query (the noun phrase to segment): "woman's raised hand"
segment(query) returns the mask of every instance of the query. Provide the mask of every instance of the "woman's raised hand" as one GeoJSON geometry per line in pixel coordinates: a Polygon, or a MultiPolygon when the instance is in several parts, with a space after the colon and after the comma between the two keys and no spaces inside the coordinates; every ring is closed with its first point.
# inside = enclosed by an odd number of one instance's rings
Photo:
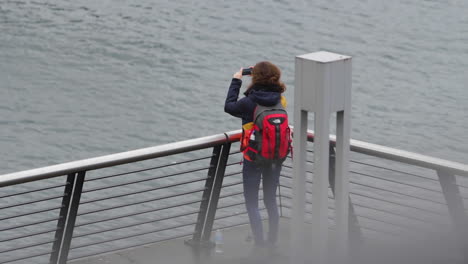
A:
{"type": "Polygon", "coordinates": [[[234,73],[233,78],[240,79],[242,79],[242,74],[243,68],[240,68],[240,70],[238,72],[234,73]]]}

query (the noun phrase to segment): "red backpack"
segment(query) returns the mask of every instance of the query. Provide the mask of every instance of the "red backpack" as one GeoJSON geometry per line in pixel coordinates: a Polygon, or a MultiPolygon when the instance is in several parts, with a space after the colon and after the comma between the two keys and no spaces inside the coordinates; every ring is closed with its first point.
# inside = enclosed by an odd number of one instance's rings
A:
{"type": "Polygon", "coordinates": [[[291,149],[291,133],[288,121],[288,115],[280,101],[277,105],[271,106],[267,106],[257,105],[254,111],[253,128],[245,135],[248,140],[248,144],[243,151],[245,156],[249,159],[259,164],[263,164],[284,161],[291,149]]]}

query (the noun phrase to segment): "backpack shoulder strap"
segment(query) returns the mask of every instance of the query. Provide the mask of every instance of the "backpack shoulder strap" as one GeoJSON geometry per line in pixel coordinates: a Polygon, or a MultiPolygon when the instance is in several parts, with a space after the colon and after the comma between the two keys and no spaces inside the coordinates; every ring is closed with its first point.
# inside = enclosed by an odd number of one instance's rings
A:
{"type": "Polygon", "coordinates": [[[253,123],[255,124],[256,119],[259,106],[260,106],[257,102],[253,112],[253,123]]]}
{"type": "Polygon", "coordinates": [[[264,106],[257,104],[256,108],[255,108],[253,117],[253,121],[255,124],[257,119],[263,112],[267,111],[272,110],[281,110],[285,111],[285,107],[284,107],[282,102],[281,101],[276,104],[277,105],[269,106],[264,106]]]}

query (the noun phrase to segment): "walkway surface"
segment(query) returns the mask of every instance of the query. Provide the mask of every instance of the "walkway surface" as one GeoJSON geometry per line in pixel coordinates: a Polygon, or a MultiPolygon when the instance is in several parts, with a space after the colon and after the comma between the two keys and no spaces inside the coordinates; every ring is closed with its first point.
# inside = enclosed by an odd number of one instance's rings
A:
{"type": "MultiPolygon", "coordinates": [[[[175,239],[157,243],[148,246],[136,248],[105,255],[69,262],[71,264],[289,264],[288,251],[289,247],[289,222],[283,218],[280,224],[280,240],[276,252],[269,252],[265,251],[252,254],[252,242],[247,240],[250,227],[245,225],[223,230],[223,253],[215,253],[213,249],[197,258],[190,247],[184,244],[185,238],[175,239]]],[[[440,236],[436,237],[430,236],[425,239],[394,239],[392,243],[378,243],[377,240],[367,241],[354,256],[354,264],[418,264],[467,263],[460,254],[459,245],[448,243],[440,236]]],[[[308,232],[311,228],[310,224],[306,225],[308,232]]],[[[306,263],[313,263],[311,259],[306,263]]],[[[306,236],[311,236],[307,231],[306,236]]],[[[329,253],[333,255],[333,249],[329,253]]],[[[351,264],[350,260],[347,264],[351,264]]]]}
{"type": "Polygon", "coordinates": [[[286,250],[288,247],[287,236],[288,222],[282,220],[280,231],[281,237],[285,238],[279,244],[276,252],[269,252],[265,250],[256,254],[252,254],[252,249],[253,243],[247,239],[249,232],[249,226],[245,225],[223,230],[223,253],[215,253],[213,249],[207,254],[197,259],[192,251],[192,248],[184,244],[185,238],[170,240],[153,244],[149,246],[131,249],[112,254],[94,257],[92,258],[70,262],[70,264],[160,264],[234,264],[243,264],[258,263],[281,264],[288,263],[288,259],[286,256],[286,250]]]}

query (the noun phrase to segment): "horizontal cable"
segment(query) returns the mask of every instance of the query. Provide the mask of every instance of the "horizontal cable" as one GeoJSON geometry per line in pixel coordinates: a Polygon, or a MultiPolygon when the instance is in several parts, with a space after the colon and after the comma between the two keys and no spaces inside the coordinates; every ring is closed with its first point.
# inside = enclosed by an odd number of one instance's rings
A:
{"type": "MultiPolygon", "coordinates": [[[[126,225],[118,227],[102,230],[95,232],[90,232],[85,234],[81,234],[73,237],[74,238],[82,237],[101,233],[118,230],[118,229],[122,229],[136,226],[151,223],[157,222],[180,217],[185,216],[191,215],[192,214],[199,213],[199,209],[195,210],[194,210],[180,214],[173,215],[162,218],[157,219],[153,219],[141,222],[126,225]]],[[[222,206],[217,208],[217,209],[221,209],[244,204],[242,203],[234,203],[236,204],[231,204],[222,206]]],[[[187,203],[185,204],[190,204],[195,202],[190,202],[192,203],[187,203]]]]}
{"type": "MultiPolygon", "coordinates": [[[[286,175],[281,173],[280,176],[285,178],[290,179],[292,180],[292,176],[286,175]]],[[[306,183],[308,183],[312,184],[314,183],[310,180],[306,179],[306,183]]],[[[287,187],[292,188],[292,187],[287,186],[287,187]]]]}
{"type": "MultiPolygon", "coordinates": [[[[413,206],[391,201],[380,198],[375,197],[354,192],[348,192],[351,194],[364,197],[371,199],[389,203],[396,205],[398,205],[409,208],[415,209],[428,213],[436,214],[442,216],[444,216],[444,214],[437,211],[430,210],[413,206]]],[[[306,191],[307,194],[311,194],[312,196],[312,192],[310,191],[306,191]]],[[[286,188],[290,188],[292,187],[281,185],[281,186],[286,188]]],[[[331,196],[328,196],[328,199],[335,199],[331,196]]],[[[329,209],[334,209],[330,207],[329,207],[329,209]]],[[[292,197],[287,197],[290,198],[292,197]]]]}
{"type": "MultiPolygon", "coordinates": [[[[393,169],[385,167],[367,163],[361,162],[354,160],[350,160],[350,162],[356,163],[373,167],[387,170],[412,176],[417,177],[428,180],[439,182],[439,180],[420,175],[407,172],[393,169]]],[[[456,186],[468,189],[468,186],[460,185],[461,184],[456,184],[456,186]]],[[[287,166],[287,168],[293,169],[293,167],[291,166],[287,166]]],[[[308,163],[313,163],[315,162],[311,161],[307,160],[308,163]]],[[[464,199],[468,199],[468,197],[461,197],[464,199]]],[[[306,172],[312,173],[314,173],[310,171],[308,171],[306,172]]],[[[416,187],[422,188],[423,187],[415,186],[416,187]]],[[[309,151],[312,152],[314,151],[309,151]]],[[[430,190],[432,189],[427,189],[430,190]]],[[[431,190],[434,191],[436,190],[431,190]]]]}
{"type": "MultiPolygon", "coordinates": [[[[370,188],[372,188],[389,192],[409,197],[426,201],[431,202],[437,203],[443,205],[447,205],[447,204],[429,199],[422,198],[415,196],[399,192],[397,192],[381,188],[369,185],[356,182],[351,180],[350,183],[370,188]]],[[[285,178],[292,179],[292,177],[288,175],[281,174],[280,176],[284,177],[285,178]]],[[[438,214],[440,215],[444,215],[438,212],[430,211],[428,212],[433,212],[438,214]]],[[[306,179],[306,182],[312,184],[313,182],[306,179]]],[[[282,186],[284,187],[292,189],[292,187],[286,186],[282,186]]],[[[357,193],[349,192],[353,194],[360,195],[357,193]]],[[[379,200],[380,199],[374,198],[371,199],[375,199],[379,200]]],[[[423,210],[424,209],[418,208],[417,209],[423,210]]],[[[401,205],[406,206],[403,204],[398,204],[401,205]]],[[[417,207],[410,207],[412,208],[416,208],[417,207]]],[[[461,197],[464,199],[467,199],[463,197],[461,197]]],[[[464,209],[467,210],[468,210],[468,209],[464,209]]]]}
{"type": "Polygon", "coordinates": [[[374,186],[358,182],[351,180],[350,183],[378,190],[389,192],[394,194],[398,194],[404,196],[429,202],[447,206],[447,204],[442,202],[436,201],[431,199],[423,198],[416,196],[412,195],[397,191],[390,190],[374,186]]]}
{"type": "MultiPolygon", "coordinates": [[[[105,240],[98,242],[92,243],[88,243],[83,245],[79,245],[72,248],[70,249],[74,249],[86,247],[94,245],[106,243],[128,238],[136,237],[153,233],[169,230],[173,229],[192,225],[196,224],[196,222],[193,222],[185,224],[176,226],[174,226],[160,229],[150,230],[147,231],[121,237],[110,239],[105,240]]],[[[233,215],[224,216],[215,218],[216,220],[224,218],[231,217],[237,215],[241,213],[237,213],[233,215]]],[[[190,214],[194,214],[193,212],[190,214]]],[[[197,212],[194,213],[198,213],[198,210],[197,212]]]]}
{"type": "MultiPolygon", "coordinates": [[[[411,184],[401,182],[390,179],[380,177],[367,174],[359,172],[353,171],[349,171],[352,173],[360,175],[377,179],[385,181],[399,184],[425,190],[433,192],[440,194],[443,192],[436,190],[411,184]]],[[[287,178],[292,179],[292,177],[284,175],[281,175],[287,178]]],[[[307,181],[308,183],[312,183],[312,181],[307,181]]],[[[314,173],[310,171],[306,171],[308,172],[311,173],[314,173]]],[[[468,198],[463,197],[464,199],[468,199],[468,198]]],[[[442,203],[441,204],[445,205],[447,204],[442,203]]],[[[433,200],[427,200],[430,201],[434,201],[433,200]]],[[[435,201],[433,202],[440,203],[435,201]]]]}
{"type": "Polygon", "coordinates": [[[41,221],[32,223],[24,224],[17,226],[0,229],[0,232],[4,231],[13,230],[11,229],[16,229],[28,226],[36,225],[45,223],[59,220],[60,218],[60,217],[58,218],[46,219],[41,221]]]}
{"type": "MultiPolygon", "coordinates": [[[[288,165],[284,165],[284,164],[281,166],[288,168],[289,169],[293,169],[293,167],[288,165]]],[[[306,169],[306,173],[314,174],[314,172],[307,170],[306,169]]]]}
{"type": "MultiPolygon", "coordinates": [[[[119,187],[132,184],[150,181],[179,175],[189,173],[205,170],[209,169],[209,167],[203,167],[201,168],[194,169],[192,170],[188,170],[171,174],[166,175],[148,179],[143,179],[129,182],[121,183],[113,185],[109,185],[104,187],[99,187],[87,190],[82,192],[83,193],[88,193],[112,188],[119,187]]],[[[203,178],[202,180],[206,179],[207,178],[203,178]]]]}
{"type": "Polygon", "coordinates": [[[155,219],[147,220],[142,222],[134,223],[117,227],[105,229],[94,232],[90,232],[73,236],[73,238],[78,238],[97,234],[123,229],[140,225],[157,222],[180,217],[186,216],[197,213],[199,212],[198,208],[197,210],[193,210],[182,214],[173,215],[166,217],[164,217],[159,219],[155,219]]]}
{"type": "Polygon", "coordinates": [[[78,216],[80,216],[95,213],[104,211],[109,210],[125,207],[139,204],[156,201],[181,196],[198,192],[203,191],[206,189],[204,187],[198,189],[187,192],[181,193],[176,194],[168,196],[153,198],[140,201],[127,204],[110,207],[102,209],[87,211],[88,212],[79,213],[78,216]]]}
{"type": "Polygon", "coordinates": [[[223,188],[226,187],[230,187],[238,185],[243,183],[243,181],[238,181],[233,183],[227,184],[223,184],[222,188],[223,186],[223,188]]]}
{"type": "MultiPolygon", "coordinates": [[[[283,187],[287,189],[292,189],[292,187],[285,185],[279,184],[280,187],[283,187]]],[[[292,199],[292,197],[287,194],[282,194],[282,196],[292,199]]],[[[312,192],[311,191],[307,191],[306,189],[306,194],[311,194],[312,196],[312,192]]],[[[333,199],[333,197],[329,195],[328,198],[329,199],[333,199]]],[[[331,207],[330,209],[332,209],[331,207]]]]}
{"type": "Polygon", "coordinates": [[[245,192],[241,191],[239,192],[231,193],[223,195],[220,195],[219,199],[220,199],[233,196],[242,194],[245,192]]]}
{"type": "Polygon", "coordinates": [[[235,165],[239,165],[241,163],[237,161],[235,162],[228,163],[227,162],[226,167],[235,165]]]}
{"type": "MultiPolygon", "coordinates": [[[[399,192],[397,192],[369,185],[360,183],[354,181],[350,181],[350,183],[370,188],[374,188],[376,189],[385,191],[409,197],[426,201],[431,202],[437,203],[443,205],[447,205],[447,204],[429,199],[422,198],[415,196],[399,192]]],[[[292,177],[288,175],[282,174],[280,174],[280,176],[288,179],[292,179],[292,177]]],[[[306,179],[306,183],[314,184],[313,183],[312,181],[306,179]]],[[[292,189],[292,187],[288,186],[282,186],[291,189],[292,189]]],[[[358,195],[357,193],[350,192],[351,194],[355,194],[358,195]]],[[[372,198],[378,200],[380,200],[376,198],[372,198]]],[[[467,199],[463,197],[461,197],[464,199],[467,199]]],[[[402,205],[404,204],[399,204],[402,205]]],[[[464,209],[467,210],[468,210],[468,209],[464,209]]],[[[434,211],[429,211],[432,212],[434,211]]]]}
{"type": "MultiPolygon", "coordinates": [[[[379,190],[385,191],[396,194],[413,198],[421,200],[435,203],[447,206],[446,205],[445,203],[440,202],[429,199],[418,197],[413,195],[407,194],[400,192],[389,190],[374,186],[361,183],[354,181],[351,180],[350,183],[361,186],[379,190]]],[[[441,215],[445,215],[441,213],[434,211],[423,209],[411,206],[406,206],[409,207],[421,210],[423,210],[441,215]]],[[[283,175],[280,176],[291,179],[291,176],[283,175]]],[[[287,188],[292,189],[292,187],[288,186],[281,186],[287,188]]],[[[352,192],[349,193],[353,194],[360,195],[360,194],[352,192]]],[[[313,182],[307,180],[308,184],[313,182]]],[[[371,199],[374,199],[379,200],[379,199],[374,197],[371,199]]],[[[404,204],[400,204],[398,205],[402,205],[404,204]]]]}
{"type": "MultiPolygon", "coordinates": [[[[416,174],[398,170],[393,169],[381,166],[375,165],[357,161],[355,160],[350,160],[350,162],[352,162],[373,167],[387,170],[400,173],[404,173],[403,174],[412,176],[417,177],[428,180],[435,181],[439,182],[439,180],[416,174]]],[[[455,185],[462,188],[467,188],[468,190],[468,186],[460,185],[461,184],[457,184],[455,185]]],[[[468,197],[463,197],[463,199],[468,199],[468,197]]],[[[313,163],[312,161],[308,161],[308,162],[313,163]]]]}
{"type": "MultiPolygon", "coordinates": [[[[416,207],[413,206],[390,201],[366,195],[353,192],[349,192],[351,194],[364,197],[371,199],[389,203],[405,207],[419,210],[428,213],[436,214],[438,215],[442,215],[437,212],[416,207]]],[[[430,223],[434,224],[433,222],[429,222],[416,218],[398,214],[390,211],[386,211],[383,209],[378,209],[366,206],[353,202],[353,204],[360,205],[358,206],[364,207],[375,210],[385,212],[392,214],[401,216],[416,220],[418,220],[426,223],[430,223]]],[[[292,200],[292,197],[288,195],[284,194],[282,194],[282,196],[292,200]]],[[[291,187],[283,185],[279,185],[288,189],[291,189],[291,187]]],[[[312,192],[306,191],[307,194],[312,194],[312,192]]],[[[333,199],[333,197],[329,196],[328,199],[333,199]]],[[[308,201],[307,201],[310,205],[312,203],[308,201]]],[[[335,208],[329,207],[329,209],[333,209],[335,208]]]]}
{"type": "Polygon", "coordinates": [[[192,162],[201,160],[213,157],[213,155],[209,155],[211,156],[207,156],[200,158],[195,159],[180,161],[182,162],[172,162],[172,163],[154,167],[133,171],[122,173],[111,175],[93,178],[91,179],[87,179],[86,182],[104,179],[114,177],[126,175],[134,173],[152,170],[168,167],[182,164],[192,162]]]}
{"type": "Polygon", "coordinates": [[[1,254],[9,252],[23,249],[28,248],[39,246],[51,243],[56,241],[58,239],[47,240],[49,241],[40,242],[23,246],[17,246],[14,248],[13,249],[1,250],[0,253],[1,254]]]}
{"type": "MultiPolygon", "coordinates": [[[[243,225],[249,224],[249,221],[245,221],[243,222],[242,222],[234,224],[219,226],[218,226],[215,228],[212,229],[223,229],[235,227],[243,225]]],[[[264,220],[263,218],[262,220],[264,220]]]]}
{"type": "Polygon", "coordinates": [[[223,209],[235,206],[242,205],[245,203],[243,202],[239,202],[241,203],[233,203],[226,205],[222,205],[224,206],[217,207],[217,209],[223,209]]]}
{"type": "MultiPolygon", "coordinates": [[[[241,212],[236,212],[233,214],[226,215],[214,218],[216,219],[214,220],[218,220],[232,217],[241,215],[246,214],[247,214],[247,211],[243,211],[241,212]]],[[[260,206],[259,211],[262,211],[266,209],[261,207],[260,206]]]]}
{"type": "Polygon", "coordinates": [[[406,225],[402,225],[379,219],[368,216],[363,215],[356,213],[355,212],[355,216],[366,219],[374,221],[379,222],[393,226],[403,229],[411,230],[415,229],[418,231],[426,231],[430,228],[424,228],[413,226],[406,225]]]}
{"type": "Polygon", "coordinates": [[[140,232],[135,234],[122,236],[120,237],[114,238],[92,243],[88,243],[80,245],[75,246],[69,249],[71,249],[71,250],[80,248],[87,247],[95,245],[102,244],[119,240],[131,238],[150,234],[164,231],[182,227],[189,226],[196,224],[196,222],[190,222],[192,223],[183,224],[181,225],[168,227],[155,229],[151,230],[148,230],[144,232],[140,232]]]}
{"type": "Polygon", "coordinates": [[[238,172],[240,171],[236,172],[234,172],[225,174],[224,177],[227,177],[237,175],[242,173],[242,171],[238,172]]]}
{"type": "Polygon", "coordinates": [[[380,209],[375,208],[353,201],[352,204],[356,206],[355,208],[359,207],[369,209],[374,210],[378,212],[388,213],[389,214],[394,215],[405,218],[421,222],[422,223],[433,225],[437,225],[441,223],[438,223],[427,221],[424,219],[419,218],[398,213],[386,209],[378,208],[380,209]]]}
{"type": "MultiPolygon", "coordinates": [[[[356,163],[358,164],[365,165],[373,167],[390,171],[400,173],[407,175],[416,177],[428,180],[433,181],[440,183],[439,179],[436,179],[420,175],[403,171],[398,170],[382,166],[361,162],[354,160],[350,160],[350,162],[356,163]]],[[[456,184],[456,186],[463,188],[468,188],[468,186],[460,185],[461,184],[456,184]]]]}
{"type": "Polygon", "coordinates": [[[121,194],[107,197],[103,198],[100,198],[92,200],[82,202],[81,204],[86,204],[100,201],[112,199],[137,194],[168,188],[182,185],[187,184],[193,183],[201,181],[206,180],[206,178],[204,179],[199,179],[191,180],[183,182],[176,183],[164,186],[162,186],[154,188],[146,189],[134,192],[121,194]]]}
{"type": "Polygon", "coordinates": [[[430,188],[423,187],[416,185],[411,184],[398,181],[391,179],[380,177],[359,172],[353,171],[349,171],[352,173],[368,177],[385,181],[399,184],[425,190],[433,192],[440,194],[442,193],[441,191],[432,189],[430,188]]]}
{"type": "MultiPolygon", "coordinates": [[[[419,186],[401,182],[396,181],[384,178],[358,172],[354,171],[349,171],[352,173],[359,174],[361,175],[379,179],[387,181],[401,184],[417,188],[435,192],[439,193],[443,193],[440,191],[436,190],[419,186]]],[[[422,178],[439,182],[438,180],[418,175],[404,172],[383,167],[381,167],[364,163],[360,163],[362,164],[372,166],[379,168],[390,170],[396,172],[400,172],[405,174],[422,178]]],[[[294,168],[292,166],[284,165],[283,163],[283,167],[284,167],[292,169],[294,168]]],[[[467,186],[460,185],[456,184],[456,186],[464,188],[468,188],[467,186]]],[[[314,172],[306,170],[307,173],[313,173],[314,172]]],[[[313,161],[305,160],[310,163],[314,163],[313,161]]],[[[468,197],[462,197],[463,199],[467,199],[468,201],[468,197]]]]}
{"type": "MultiPolygon", "coordinates": [[[[282,196],[287,198],[291,200],[293,199],[291,196],[283,194],[282,196]]],[[[306,199],[306,204],[308,205],[312,205],[312,202],[311,201],[306,199]]],[[[327,208],[331,210],[334,210],[334,208],[329,205],[328,206],[327,208]]],[[[329,196],[328,198],[330,198],[329,196]]]]}
{"type": "MultiPolygon", "coordinates": [[[[283,187],[287,189],[292,189],[292,187],[285,185],[280,184],[280,185],[278,186],[283,187]]],[[[286,194],[282,194],[282,196],[284,196],[288,198],[292,199],[292,197],[286,194]]],[[[311,195],[313,194],[312,191],[310,191],[306,190],[306,194],[310,194],[311,195]]],[[[328,195],[328,199],[334,199],[334,197],[330,195],[328,195]]],[[[329,209],[334,209],[331,207],[329,207],[329,209]]]]}
{"type": "Polygon", "coordinates": [[[64,206],[57,206],[59,207],[54,207],[43,209],[38,210],[27,213],[19,214],[13,216],[3,217],[5,218],[0,218],[0,221],[8,220],[9,219],[21,217],[34,214],[41,213],[42,213],[59,209],[60,209],[64,206]]]}
{"type": "Polygon", "coordinates": [[[3,239],[0,240],[0,243],[23,238],[30,237],[38,235],[40,235],[57,231],[59,229],[57,228],[52,228],[54,229],[43,230],[45,231],[40,231],[35,233],[31,233],[9,238],[3,239]]]}
{"type": "Polygon", "coordinates": [[[446,215],[437,211],[429,210],[424,208],[420,208],[415,206],[404,204],[397,202],[387,200],[380,198],[375,197],[363,194],[358,193],[350,192],[351,194],[359,196],[364,197],[375,200],[401,206],[409,208],[415,209],[428,213],[435,214],[439,216],[444,216],[446,215]]]}
{"type": "Polygon", "coordinates": [[[48,190],[60,187],[65,187],[66,184],[60,184],[62,185],[58,185],[47,187],[27,191],[19,192],[15,192],[17,193],[1,196],[0,195],[0,199],[15,196],[26,194],[36,192],[47,190],[48,190]]]}
{"type": "Polygon", "coordinates": [[[229,155],[232,155],[241,153],[241,151],[233,151],[235,152],[230,152],[229,155]]]}
{"type": "Polygon", "coordinates": [[[1,210],[5,209],[19,206],[28,205],[34,203],[42,202],[55,199],[62,198],[64,197],[64,194],[62,194],[62,195],[50,197],[37,200],[33,201],[25,202],[16,204],[3,207],[0,207],[0,211],[1,210]]]}
{"type": "Polygon", "coordinates": [[[354,163],[368,166],[386,170],[399,173],[424,179],[438,182],[438,179],[428,178],[430,177],[423,176],[416,174],[398,170],[390,168],[372,164],[367,163],[354,160],[350,160],[351,163],[354,163]]]}
{"type": "MultiPolygon", "coordinates": [[[[292,211],[292,205],[284,204],[283,203],[283,207],[288,208],[286,209],[291,209],[292,211]]],[[[308,211],[305,211],[306,214],[311,215],[312,215],[312,213],[308,211]]],[[[328,216],[329,221],[330,220],[334,220],[334,218],[330,216],[328,216]]],[[[330,210],[330,207],[329,208],[330,210]]]]}
{"type": "Polygon", "coordinates": [[[124,218],[148,213],[153,212],[169,209],[177,207],[184,206],[201,202],[203,200],[198,200],[196,201],[192,201],[164,207],[157,208],[155,209],[142,211],[129,214],[127,214],[115,217],[107,218],[96,221],[89,222],[77,225],[75,225],[75,227],[79,227],[98,223],[124,218]]]}
{"type": "Polygon", "coordinates": [[[48,255],[49,255],[54,252],[53,251],[50,251],[46,252],[38,253],[34,254],[25,256],[20,258],[12,259],[0,262],[0,264],[10,263],[12,262],[16,262],[20,260],[28,259],[32,258],[37,257],[48,255]]]}

